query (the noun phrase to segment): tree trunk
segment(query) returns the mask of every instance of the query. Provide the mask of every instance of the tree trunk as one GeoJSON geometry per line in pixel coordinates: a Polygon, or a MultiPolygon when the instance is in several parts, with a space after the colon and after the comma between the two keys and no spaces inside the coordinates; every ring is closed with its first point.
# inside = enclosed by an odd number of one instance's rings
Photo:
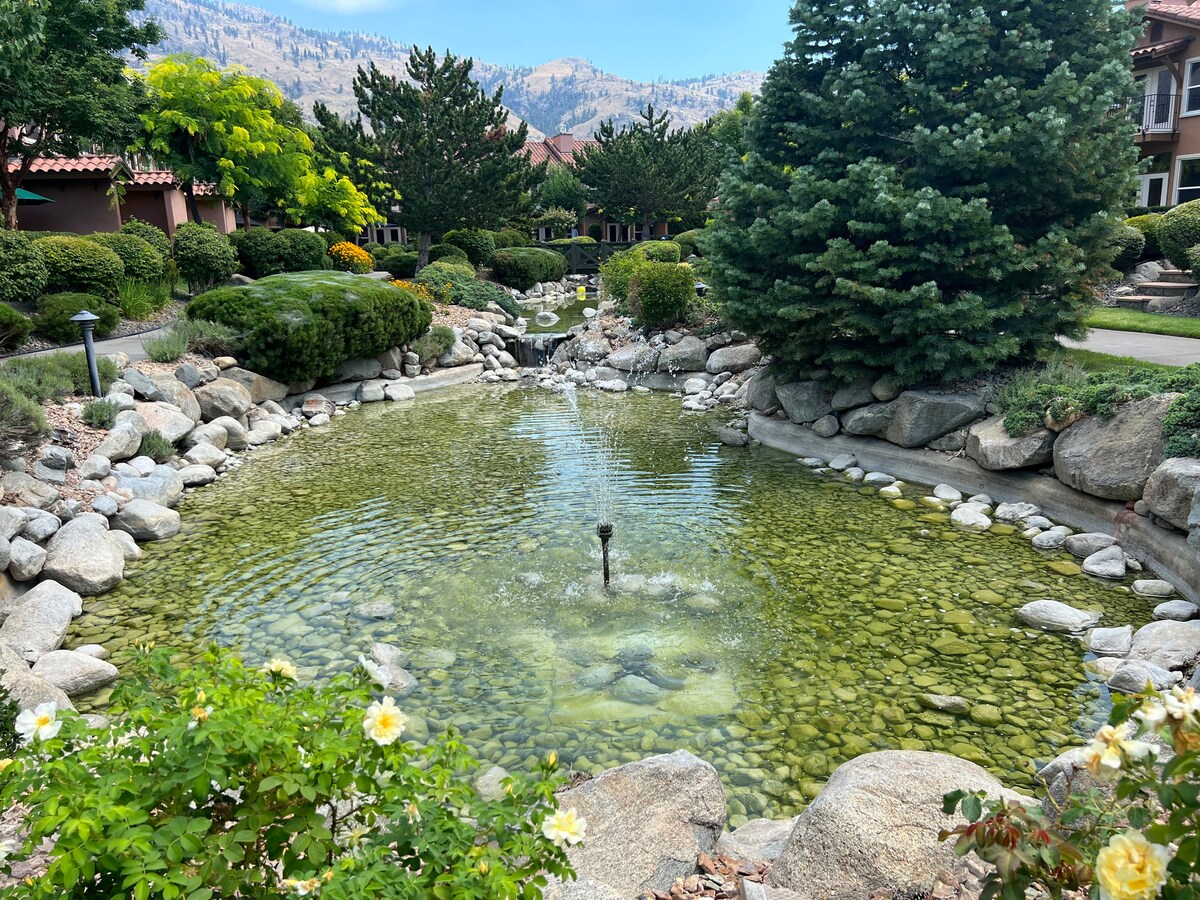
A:
{"type": "Polygon", "coordinates": [[[432,241],[432,234],[429,232],[421,232],[419,240],[417,268],[419,270],[428,264],[429,251],[432,241]]]}
{"type": "Polygon", "coordinates": [[[243,221],[243,230],[248,232],[251,228],[250,217],[250,210],[248,204],[242,204],[241,209],[243,221]]]}
{"type": "Polygon", "coordinates": [[[3,216],[2,226],[4,230],[14,230],[18,229],[17,212],[17,199],[16,192],[19,182],[13,177],[13,173],[6,172],[0,173],[0,210],[3,216]]]}
{"type": "Polygon", "coordinates": [[[203,221],[193,187],[192,182],[186,182],[182,185],[190,218],[195,224],[203,224],[203,221]]]}

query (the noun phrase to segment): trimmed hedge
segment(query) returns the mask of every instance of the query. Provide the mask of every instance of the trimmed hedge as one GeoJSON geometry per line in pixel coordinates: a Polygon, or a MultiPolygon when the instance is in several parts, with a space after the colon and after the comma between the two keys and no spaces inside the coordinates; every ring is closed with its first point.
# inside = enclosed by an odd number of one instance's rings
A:
{"type": "Polygon", "coordinates": [[[380,265],[395,279],[405,279],[412,278],[416,274],[418,259],[418,253],[399,250],[383,257],[380,261],[380,265]]]}
{"type": "Polygon", "coordinates": [[[646,241],[636,245],[632,249],[641,251],[645,259],[653,262],[666,263],[679,263],[681,259],[681,247],[679,243],[672,241],[646,241]]]}
{"type": "Polygon", "coordinates": [[[216,284],[227,280],[234,274],[237,257],[233,247],[227,239],[209,224],[183,223],[176,230],[173,246],[174,257],[180,274],[194,291],[206,290],[216,284]]]}
{"type": "Polygon", "coordinates": [[[440,243],[430,246],[428,254],[429,263],[444,261],[451,262],[460,262],[467,265],[471,264],[468,255],[462,249],[455,245],[447,243],[440,243]]]}
{"type": "Polygon", "coordinates": [[[599,242],[590,236],[576,236],[578,237],[556,239],[546,242],[543,246],[553,246],[586,245],[595,245],[599,242]]]}
{"type": "Polygon", "coordinates": [[[530,246],[533,242],[532,237],[527,233],[514,228],[506,228],[492,233],[495,249],[505,249],[515,247],[523,247],[530,246]]]}
{"type": "Polygon", "coordinates": [[[1187,269],[1190,265],[1189,250],[1200,243],[1200,200],[1193,200],[1175,207],[1163,216],[1158,228],[1157,237],[1162,252],[1169,261],[1180,269],[1187,269]]]}
{"type": "Polygon", "coordinates": [[[1124,224],[1140,231],[1145,236],[1145,244],[1142,254],[1142,260],[1155,261],[1162,258],[1162,251],[1158,239],[1158,232],[1162,223],[1163,215],[1147,214],[1130,218],[1125,220],[1124,224]]]}
{"type": "Polygon", "coordinates": [[[171,259],[171,242],[165,231],[151,224],[135,218],[131,218],[121,226],[121,233],[135,236],[140,238],[150,245],[159,255],[165,264],[171,259]]]}
{"type": "Polygon", "coordinates": [[[94,334],[98,339],[110,335],[120,322],[120,309],[98,296],[85,293],[60,293],[42,296],[37,302],[37,313],[34,319],[34,329],[38,335],[56,344],[78,343],[81,339],[79,326],[70,318],[86,309],[100,318],[95,324],[94,334]]]}
{"type": "Polygon", "coordinates": [[[33,323],[25,316],[11,306],[0,302],[0,351],[7,352],[16,349],[21,346],[33,329],[33,323]]]}
{"type": "Polygon", "coordinates": [[[672,236],[671,240],[680,245],[681,251],[681,259],[685,259],[693,255],[702,256],[700,245],[700,238],[704,233],[704,229],[695,229],[672,236]]]}
{"type": "Polygon", "coordinates": [[[113,251],[97,243],[78,237],[53,236],[36,239],[33,243],[43,257],[48,275],[45,290],[52,293],[73,292],[92,294],[109,299],[116,298],[121,280],[125,277],[125,269],[120,257],[113,251]]]}
{"type": "Polygon", "coordinates": [[[629,282],[629,306],[634,316],[648,326],[656,328],[669,326],[679,321],[687,311],[691,302],[696,296],[694,275],[690,267],[686,265],[649,261],[638,267],[629,282]]]}
{"type": "Polygon", "coordinates": [[[473,284],[477,282],[475,273],[468,263],[461,264],[450,261],[440,261],[428,265],[415,274],[414,283],[427,286],[438,302],[459,303],[473,284]]]}
{"type": "Polygon", "coordinates": [[[490,259],[496,248],[495,239],[489,231],[475,229],[465,229],[448,231],[442,238],[442,243],[456,246],[464,252],[472,265],[478,267],[485,265],[490,259]]]}
{"type": "Polygon", "coordinates": [[[561,280],[567,274],[567,262],[563,255],[554,251],[541,248],[511,248],[506,250],[496,252],[493,256],[491,264],[493,276],[500,284],[522,291],[527,291],[537,283],[561,280]]]}
{"type": "Polygon", "coordinates": [[[284,383],[328,379],[345,360],[377,356],[392,347],[407,344],[426,332],[432,320],[432,309],[410,292],[384,282],[339,273],[309,272],[274,275],[247,286],[220,288],[197,297],[187,307],[188,318],[224,324],[240,332],[245,366],[284,383]]]}
{"type": "Polygon", "coordinates": [[[276,237],[281,246],[280,255],[283,261],[285,272],[314,271],[322,270],[327,257],[327,244],[321,234],[302,229],[285,229],[276,233],[276,237]]]}
{"type": "Polygon", "coordinates": [[[1114,234],[1111,242],[1116,250],[1112,266],[1123,272],[1131,270],[1139,261],[1142,257],[1146,242],[1146,237],[1139,229],[1128,226],[1121,226],[1114,234]]]}
{"type": "Polygon", "coordinates": [[[139,281],[151,281],[159,279],[163,276],[165,263],[158,251],[145,240],[135,235],[124,233],[100,232],[85,236],[86,239],[112,250],[122,261],[125,277],[139,281]]]}
{"type": "Polygon", "coordinates": [[[0,230],[0,303],[32,302],[45,291],[48,280],[48,271],[42,254],[28,235],[20,232],[0,230]]]}
{"type": "Polygon", "coordinates": [[[327,251],[325,240],[319,234],[298,229],[290,229],[274,232],[266,228],[258,227],[228,235],[229,239],[236,251],[244,273],[248,276],[256,279],[287,272],[322,270],[327,251]]]}

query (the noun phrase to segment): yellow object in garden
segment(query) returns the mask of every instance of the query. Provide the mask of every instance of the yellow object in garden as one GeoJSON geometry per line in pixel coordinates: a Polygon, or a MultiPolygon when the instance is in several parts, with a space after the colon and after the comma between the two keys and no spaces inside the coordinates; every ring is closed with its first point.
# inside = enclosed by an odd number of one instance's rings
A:
{"type": "Polygon", "coordinates": [[[582,302],[582,301],[586,300],[586,287],[580,284],[577,288],[577,294],[578,300],[582,302]]]}

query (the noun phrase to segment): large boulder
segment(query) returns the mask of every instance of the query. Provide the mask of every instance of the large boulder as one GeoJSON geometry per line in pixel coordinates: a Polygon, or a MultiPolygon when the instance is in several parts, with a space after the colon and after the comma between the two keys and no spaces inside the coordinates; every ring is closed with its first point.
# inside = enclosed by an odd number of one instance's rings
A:
{"type": "Polygon", "coordinates": [[[1200,659],[1200,621],[1186,622],[1163,620],[1149,623],[1135,633],[1129,659],[1145,661],[1161,668],[1174,671],[1188,669],[1200,659]]]}
{"type": "Polygon", "coordinates": [[[1125,501],[1141,499],[1149,478],[1163,462],[1166,440],[1163,434],[1163,423],[1166,413],[1177,394],[1164,394],[1120,405],[1114,416],[1107,418],[1094,416],[1083,419],[1062,433],[1054,443],[1053,460],[1057,478],[1072,488],[1101,498],[1125,501]]]}
{"type": "Polygon", "coordinates": [[[117,477],[117,489],[130,491],[134,499],[148,500],[161,506],[174,507],[182,494],[184,485],[178,471],[167,465],[158,465],[145,477],[135,477],[122,475],[117,477]]]}
{"type": "Polygon", "coordinates": [[[874,403],[843,413],[841,420],[841,428],[843,432],[853,435],[882,437],[888,430],[896,410],[896,401],[882,403],[874,403]]]}
{"type": "Polygon", "coordinates": [[[873,380],[869,378],[861,378],[841,386],[834,392],[831,403],[835,411],[843,411],[856,408],[874,403],[876,399],[872,391],[873,380]]]}
{"type": "Polygon", "coordinates": [[[179,441],[195,428],[195,420],[178,407],[165,402],[137,403],[135,409],[146,423],[149,429],[156,431],[173,444],[179,441]]]}
{"type": "MultiPolygon", "coordinates": [[[[379,377],[382,372],[382,366],[377,358],[364,358],[344,361],[339,367],[338,371],[333,379],[338,382],[354,382],[375,379],[379,377]]],[[[271,397],[263,399],[282,399],[282,397],[271,397]]]]}
{"type": "Polygon", "coordinates": [[[455,342],[437,359],[437,366],[444,368],[453,368],[462,366],[472,362],[477,351],[461,338],[456,338],[455,342]]]}
{"type": "Polygon", "coordinates": [[[810,806],[799,817],[786,846],[769,875],[769,884],[798,891],[803,897],[827,900],[863,900],[884,889],[898,897],[926,895],[941,871],[961,872],[965,862],[954,854],[953,841],[939,841],[939,831],[963,823],[963,818],[942,813],[943,795],[956,790],[986,791],[990,798],[1017,798],[979,765],[949,756],[926,752],[884,751],[862,755],[840,766],[810,806]]]}
{"type": "Polygon", "coordinates": [[[750,383],[747,390],[746,401],[752,408],[766,415],[771,415],[778,411],[781,407],[777,392],[777,383],[775,377],[763,369],[750,383]]]}
{"type": "Polygon", "coordinates": [[[1108,687],[1112,690],[1130,694],[1140,693],[1149,685],[1156,690],[1166,690],[1181,680],[1181,673],[1165,669],[1152,663],[1136,659],[1126,659],[1120,663],[1107,682],[1108,687]]]}
{"type": "Polygon", "coordinates": [[[834,409],[831,403],[832,391],[826,383],[814,381],[803,381],[776,386],[776,394],[790,421],[797,424],[811,423],[831,413],[834,409]]]}
{"type": "Polygon", "coordinates": [[[31,710],[44,703],[55,702],[59,710],[69,710],[74,708],[66,692],[26,670],[5,672],[0,679],[0,683],[8,692],[20,710],[31,710]]]}
{"type": "Polygon", "coordinates": [[[983,397],[975,393],[937,393],[922,390],[904,391],[897,400],[890,424],[884,436],[889,442],[904,447],[916,447],[924,445],[978,419],[984,415],[985,405],[983,397]]]}
{"type": "Polygon", "coordinates": [[[1200,458],[1173,458],[1165,461],[1154,471],[1145,487],[1144,498],[1152,513],[1183,531],[1188,530],[1188,520],[1192,507],[1193,499],[1200,488],[1200,458]]]}
{"type": "Polygon", "coordinates": [[[657,368],[659,372],[682,372],[705,371],[708,359],[710,354],[703,341],[693,336],[687,336],[677,343],[662,350],[658,358],[657,368]]]}
{"type": "Polygon", "coordinates": [[[176,378],[169,375],[155,376],[154,381],[158,389],[158,395],[153,400],[160,401],[178,408],[195,423],[201,421],[201,409],[195,395],[191,389],[176,378]]]}
{"type": "Polygon", "coordinates": [[[116,680],[119,671],[110,663],[79,652],[68,650],[56,650],[41,656],[33,665],[32,674],[63,690],[70,698],[88,693],[116,680]]]}
{"type": "Polygon", "coordinates": [[[1012,437],[1005,428],[1002,417],[994,417],[972,427],[968,433],[965,452],[983,468],[991,470],[1015,469],[1043,465],[1052,461],[1054,444],[1057,434],[1045,428],[1038,428],[1020,437],[1012,437]]]}
{"type": "Polygon", "coordinates": [[[263,375],[235,366],[223,371],[222,377],[235,381],[247,389],[255,405],[269,401],[277,402],[286,398],[288,391],[288,386],[263,375]]]}
{"type": "Polygon", "coordinates": [[[57,581],[69,589],[85,595],[100,594],[116,586],[123,578],[125,561],[123,553],[108,538],[108,525],[103,516],[89,513],[78,516],[63,526],[47,544],[47,554],[42,573],[47,578],[57,581]]]}
{"type": "Polygon", "coordinates": [[[0,643],[6,644],[28,662],[34,662],[43,655],[59,648],[74,617],[82,613],[82,600],[79,594],[55,581],[45,580],[26,592],[9,611],[0,628],[0,643]]]}
{"type": "Polygon", "coordinates": [[[181,515],[174,510],[148,500],[135,499],[128,502],[110,521],[113,528],[129,534],[138,541],[153,541],[165,539],[178,534],[181,526],[181,515]]]}
{"type": "Polygon", "coordinates": [[[9,547],[8,571],[16,581],[29,581],[40,575],[46,559],[46,549],[24,538],[14,538],[9,547]]]}
{"type": "Polygon", "coordinates": [[[631,343],[613,352],[607,359],[607,365],[622,371],[634,373],[651,373],[656,371],[659,363],[659,351],[647,344],[641,343],[631,343]]]}
{"type": "Polygon", "coordinates": [[[582,362],[598,363],[605,359],[611,354],[612,350],[610,341],[602,335],[594,332],[586,332],[575,342],[575,357],[582,362]]]}
{"type": "Polygon", "coordinates": [[[143,431],[131,422],[122,422],[115,425],[96,449],[94,455],[102,457],[112,462],[122,461],[136,456],[141,444],[143,436],[143,431]]]}
{"type": "Polygon", "coordinates": [[[762,358],[761,351],[754,345],[749,343],[719,348],[712,352],[706,363],[706,370],[712,374],[719,374],[725,372],[739,373],[752,368],[760,362],[762,358]]]}
{"type": "Polygon", "coordinates": [[[4,493],[16,495],[18,505],[40,509],[47,509],[59,500],[59,494],[54,488],[23,472],[11,472],[0,478],[0,498],[4,493]]]}
{"type": "Polygon", "coordinates": [[[651,889],[669,889],[675,879],[694,873],[698,853],[712,853],[726,821],[726,802],[722,785],[713,766],[682,750],[619,766],[558,796],[560,808],[574,808],[589,821],[584,846],[571,848],[567,853],[577,874],[607,884],[621,896],[631,898],[651,889]]]}
{"type": "Polygon", "coordinates": [[[232,451],[244,450],[248,447],[247,436],[247,429],[235,418],[228,416],[216,418],[209,424],[220,428],[226,435],[225,448],[232,451]]]}
{"type": "Polygon", "coordinates": [[[208,422],[226,417],[238,419],[245,415],[253,403],[249,390],[238,382],[225,377],[221,377],[196,389],[195,394],[201,408],[203,421],[208,422]]]}

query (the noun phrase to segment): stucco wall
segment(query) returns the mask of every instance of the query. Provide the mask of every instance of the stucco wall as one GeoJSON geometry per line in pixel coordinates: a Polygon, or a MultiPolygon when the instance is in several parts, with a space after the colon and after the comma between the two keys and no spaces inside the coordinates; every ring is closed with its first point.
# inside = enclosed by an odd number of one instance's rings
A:
{"type": "Polygon", "coordinates": [[[114,206],[108,191],[110,182],[106,179],[55,180],[27,178],[22,185],[25,189],[46,197],[55,202],[39,205],[18,205],[18,224],[21,229],[31,231],[59,231],[87,234],[99,231],[111,232],[119,230],[121,223],[120,213],[114,206]]]}

